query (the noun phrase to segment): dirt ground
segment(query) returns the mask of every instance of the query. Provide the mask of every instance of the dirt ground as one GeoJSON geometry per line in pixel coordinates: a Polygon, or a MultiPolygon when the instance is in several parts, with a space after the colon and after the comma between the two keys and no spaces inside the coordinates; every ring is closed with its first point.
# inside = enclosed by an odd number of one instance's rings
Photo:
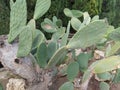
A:
{"type": "MultiPolygon", "coordinates": [[[[63,83],[67,81],[67,78],[65,77],[58,77],[60,78],[56,78],[53,82],[53,85],[49,87],[49,90],[58,90],[58,89],[63,83]]],[[[89,83],[88,90],[100,90],[99,86],[99,82],[98,81],[94,79],[94,76],[89,83]]],[[[120,83],[116,84],[111,84],[110,86],[110,90],[120,90],[120,83]]]]}
{"type": "MultiPolygon", "coordinates": [[[[93,78],[92,79],[89,84],[88,90],[100,90],[99,86],[99,82],[93,78]]],[[[110,90],[120,90],[120,83],[116,84],[111,84],[110,86],[110,90]]]]}

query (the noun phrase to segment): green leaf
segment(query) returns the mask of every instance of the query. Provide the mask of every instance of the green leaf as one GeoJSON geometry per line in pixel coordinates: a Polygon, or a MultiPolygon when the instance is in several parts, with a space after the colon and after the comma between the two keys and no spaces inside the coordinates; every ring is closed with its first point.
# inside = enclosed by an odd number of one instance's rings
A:
{"type": "Polygon", "coordinates": [[[114,31],[109,34],[109,36],[112,40],[119,41],[120,41],[120,27],[118,27],[118,28],[114,30],[114,31]]]}
{"type": "Polygon", "coordinates": [[[99,20],[99,16],[97,15],[96,15],[92,18],[92,22],[93,21],[99,20]]]}
{"type": "Polygon", "coordinates": [[[73,15],[71,11],[67,8],[64,9],[64,14],[69,17],[73,17],[73,15]]]}
{"type": "Polygon", "coordinates": [[[61,19],[57,19],[56,15],[55,17],[54,15],[52,19],[53,21],[53,23],[59,27],[63,26],[62,25],[62,23],[61,19]]]}
{"type": "Polygon", "coordinates": [[[79,17],[83,16],[83,13],[81,11],[77,10],[71,10],[71,11],[73,15],[73,17],[79,18],[79,17]]]}
{"type": "Polygon", "coordinates": [[[67,52],[67,48],[65,46],[63,47],[62,47],[56,51],[54,55],[53,55],[49,61],[47,66],[45,67],[48,68],[53,68],[61,59],[67,52]]]}
{"type": "Polygon", "coordinates": [[[94,67],[93,72],[96,73],[103,73],[109,71],[111,71],[115,69],[119,68],[120,62],[120,56],[113,56],[106,58],[99,61],[98,62],[94,67]]]}
{"type": "Polygon", "coordinates": [[[47,64],[47,58],[48,60],[47,53],[47,47],[45,43],[43,43],[38,47],[37,52],[37,56],[36,54],[37,61],[40,66],[40,67],[44,68],[47,64]]]}
{"type": "Polygon", "coordinates": [[[32,50],[36,49],[39,45],[40,47],[40,45],[45,39],[45,37],[43,33],[39,30],[33,30],[33,37],[32,50]]]}
{"type": "Polygon", "coordinates": [[[120,83],[120,69],[117,69],[117,73],[116,73],[114,78],[113,81],[115,83],[120,83]]]}
{"type": "Polygon", "coordinates": [[[35,20],[39,18],[45,14],[48,10],[49,9],[51,4],[51,0],[37,0],[35,8],[34,17],[35,20]]]}
{"type": "Polygon", "coordinates": [[[68,38],[70,30],[70,20],[67,27],[67,30],[65,34],[63,36],[61,40],[61,46],[65,46],[67,43],[68,38]]]}
{"type": "Polygon", "coordinates": [[[106,47],[105,53],[105,57],[111,56],[109,54],[111,50],[111,44],[107,44],[109,45],[106,47]]]}
{"type": "Polygon", "coordinates": [[[63,84],[59,89],[60,90],[74,90],[74,87],[72,82],[67,82],[63,84]]]}
{"type": "Polygon", "coordinates": [[[82,79],[82,83],[83,83],[87,80],[90,79],[91,75],[92,77],[93,71],[92,73],[94,66],[99,62],[97,61],[93,63],[90,65],[90,66],[85,72],[82,79]]]}
{"type": "Polygon", "coordinates": [[[82,16],[82,12],[81,12],[78,10],[71,10],[67,8],[65,8],[64,11],[65,15],[69,17],[74,17],[78,18],[82,16]]]}
{"type": "Polygon", "coordinates": [[[73,62],[69,64],[67,70],[67,77],[69,81],[73,81],[76,76],[78,75],[79,71],[79,64],[77,62],[73,62]]]}
{"type": "Polygon", "coordinates": [[[11,2],[11,6],[10,19],[10,30],[8,38],[8,42],[11,43],[22,31],[22,29],[20,29],[26,25],[27,15],[26,0],[16,0],[16,2],[14,3],[11,2]]]}
{"type": "Polygon", "coordinates": [[[63,26],[62,25],[62,20],[58,19],[56,22],[56,25],[59,27],[63,26]]]}
{"type": "Polygon", "coordinates": [[[86,70],[82,78],[82,83],[83,83],[90,78],[91,72],[89,69],[87,70],[86,70]]]}
{"type": "Polygon", "coordinates": [[[110,56],[115,54],[120,48],[120,42],[118,41],[119,42],[115,42],[115,43],[111,48],[111,49],[107,54],[107,56],[110,56]]]}
{"type": "Polygon", "coordinates": [[[35,20],[33,19],[31,19],[28,23],[29,26],[31,26],[31,30],[35,30],[36,28],[35,20]]]}
{"type": "Polygon", "coordinates": [[[53,16],[52,21],[53,19],[53,23],[56,23],[58,20],[56,16],[53,16]]]}
{"type": "Polygon", "coordinates": [[[41,27],[47,32],[49,33],[53,33],[57,31],[57,26],[50,20],[46,18],[44,21],[44,22],[41,23],[41,27]]]}
{"type": "Polygon", "coordinates": [[[110,90],[110,88],[109,84],[106,83],[106,82],[102,82],[99,84],[100,90],[110,90]]]}
{"type": "Polygon", "coordinates": [[[71,24],[74,30],[75,29],[77,32],[80,28],[81,23],[80,20],[74,17],[72,17],[71,22],[71,24]]]}
{"type": "Polygon", "coordinates": [[[79,28],[79,30],[80,30],[90,23],[91,19],[91,18],[88,13],[89,12],[84,12],[83,15],[83,19],[84,17],[83,24],[82,22],[79,28]]]}
{"type": "Polygon", "coordinates": [[[14,4],[13,0],[10,0],[10,6],[11,8],[14,4]]]}
{"type": "Polygon", "coordinates": [[[104,81],[109,80],[113,77],[112,76],[109,72],[103,72],[105,73],[101,73],[97,74],[97,77],[100,79],[98,80],[104,81]]]}
{"type": "Polygon", "coordinates": [[[48,44],[47,53],[49,59],[52,57],[57,49],[57,45],[56,42],[53,41],[48,44]]]}
{"type": "Polygon", "coordinates": [[[82,24],[87,25],[90,23],[91,19],[91,18],[88,13],[89,12],[85,12],[83,13],[84,19],[84,20],[82,24]]]}
{"type": "Polygon", "coordinates": [[[85,71],[88,67],[88,62],[90,58],[90,54],[88,53],[80,53],[77,57],[77,62],[79,63],[79,67],[81,71],[85,71]]]}
{"type": "Polygon", "coordinates": [[[55,41],[53,40],[57,41],[58,40],[62,37],[63,37],[63,36],[65,33],[65,28],[63,27],[59,28],[58,28],[56,32],[52,35],[52,40],[55,41]]]}
{"type": "Polygon", "coordinates": [[[107,32],[105,36],[107,38],[109,38],[110,33],[111,33],[115,30],[114,27],[114,26],[109,25],[108,28],[107,32]]]}
{"type": "Polygon", "coordinates": [[[18,48],[17,57],[22,57],[26,56],[30,53],[32,45],[32,39],[33,41],[32,37],[33,35],[32,31],[29,26],[27,26],[23,28],[24,30],[20,33],[19,38],[19,47],[18,48]]]}
{"type": "Polygon", "coordinates": [[[69,42],[67,46],[67,48],[75,49],[76,48],[84,48],[88,47],[97,43],[102,39],[106,32],[108,25],[103,21],[95,21],[93,22],[92,22],[88,25],[77,32],[72,38],[69,42]],[[97,34],[97,38],[96,36],[97,34]]]}
{"type": "Polygon", "coordinates": [[[3,90],[3,88],[1,84],[0,85],[0,90],[3,90]]]}
{"type": "Polygon", "coordinates": [[[86,70],[83,76],[82,81],[83,83],[90,78],[93,73],[97,74],[106,72],[114,70],[118,68],[119,68],[120,62],[120,56],[113,56],[106,58],[95,62],[91,64],[89,68],[86,70]]]}

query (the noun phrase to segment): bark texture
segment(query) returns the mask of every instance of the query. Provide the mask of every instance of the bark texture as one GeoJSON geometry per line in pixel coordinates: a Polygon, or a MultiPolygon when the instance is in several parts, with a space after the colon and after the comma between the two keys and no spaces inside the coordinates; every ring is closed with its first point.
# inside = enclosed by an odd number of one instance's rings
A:
{"type": "Polygon", "coordinates": [[[8,69],[14,73],[14,74],[18,75],[23,78],[27,80],[27,81],[33,83],[31,82],[36,82],[37,80],[37,74],[35,70],[33,62],[34,62],[34,58],[30,55],[29,55],[26,57],[22,58],[18,58],[16,57],[18,48],[18,44],[19,43],[15,42],[11,44],[8,43],[7,40],[0,41],[2,42],[2,45],[0,49],[0,61],[4,67],[4,68],[8,69]]]}
{"type": "Polygon", "coordinates": [[[52,78],[51,73],[53,72],[46,71],[39,68],[33,56],[31,55],[29,55],[25,57],[21,58],[17,58],[16,56],[18,48],[18,42],[16,41],[11,44],[10,45],[7,41],[7,36],[0,36],[0,62],[3,66],[3,68],[0,68],[0,83],[2,83],[4,90],[48,90],[48,86],[52,78]]]}

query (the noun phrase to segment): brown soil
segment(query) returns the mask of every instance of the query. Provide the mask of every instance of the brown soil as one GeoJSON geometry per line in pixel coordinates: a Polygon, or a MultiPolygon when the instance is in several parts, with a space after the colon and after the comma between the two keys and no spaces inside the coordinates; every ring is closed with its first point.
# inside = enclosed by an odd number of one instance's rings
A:
{"type": "Polygon", "coordinates": [[[99,82],[93,78],[92,78],[89,83],[88,90],[100,90],[99,87],[99,82]]]}
{"type": "MultiPolygon", "coordinates": [[[[52,86],[49,87],[49,90],[58,90],[58,89],[61,85],[67,81],[68,81],[66,77],[56,77],[53,81],[52,86]]],[[[90,81],[89,83],[88,90],[100,90],[99,86],[99,82],[98,81],[94,79],[94,76],[90,81]]],[[[116,84],[111,84],[110,86],[110,90],[120,90],[120,83],[116,84]]]]}
{"type": "MultiPolygon", "coordinates": [[[[88,90],[100,90],[99,86],[99,82],[93,78],[92,78],[89,84],[88,90]]],[[[110,86],[110,90],[120,90],[120,83],[116,84],[111,84],[110,86]]]]}
{"type": "Polygon", "coordinates": [[[49,87],[49,90],[58,90],[58,89],[61,85],[67,81],[68,81],[66,77],[55,77],[52,83],[52,86],[49,87]]]}
{"type": "Polygon", "coordinates": [[[120,83],[116,84],[111,85],[111,89],[109,90],[120,90],[120,83]]]}

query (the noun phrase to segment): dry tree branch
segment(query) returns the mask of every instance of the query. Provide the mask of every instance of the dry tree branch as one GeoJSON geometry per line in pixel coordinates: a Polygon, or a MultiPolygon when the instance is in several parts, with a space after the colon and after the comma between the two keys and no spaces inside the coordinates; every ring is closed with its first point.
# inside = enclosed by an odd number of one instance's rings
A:
{"type": "Polygon", "coordinates": [[[5,68],[11,71],[15,74],[16,74],[25,79],[29,82],[34,83],[32,82],[37,82],[37,72],[36,74],[34,63],[33,63],[34,61],[31,55],[26,56],[28,57],[21,58],[17,58],[16,56],[18,48],[18,43],[16,42],[12,42],[14,43],[10,44],[7,42],[7,38],[6,40],[2,40],[2,38],[0,42],[2,42],[0,49],[0,61],[4,67],[5,68]]]}

